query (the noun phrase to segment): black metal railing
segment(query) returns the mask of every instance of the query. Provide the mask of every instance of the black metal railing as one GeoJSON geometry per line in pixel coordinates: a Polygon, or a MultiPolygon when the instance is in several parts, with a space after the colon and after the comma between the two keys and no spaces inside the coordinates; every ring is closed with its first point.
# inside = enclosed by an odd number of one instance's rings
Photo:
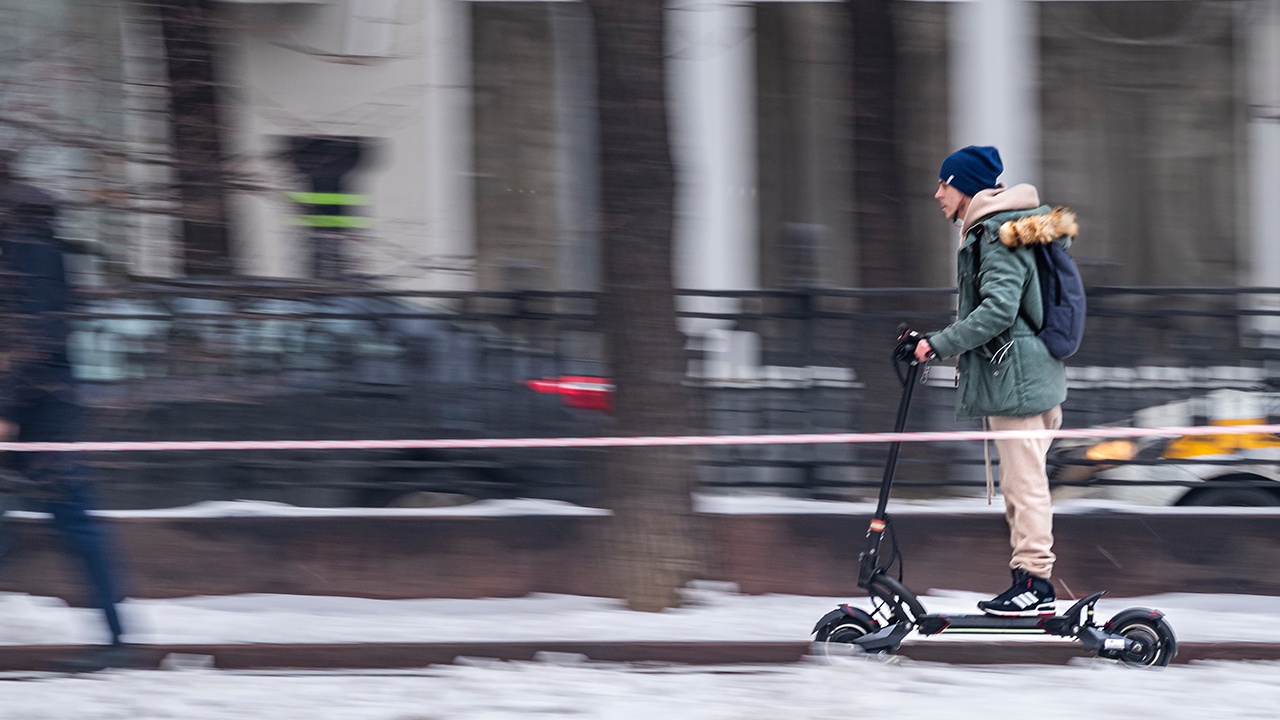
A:
{"type": "MultiPolygon", "coordinates": [[[[567,407],[556,397],[531,392],[525,381],[567,375],[608,376],[592,293],[530,292],[402,292],[286,283],[225,285],[192,282],[92,291],[73,321],[72,352],[96,418],[95,439],[222,439],[579,436],[609,433],[609,416],[567,407]]],[[[690,340],[690,380],[698,389],[707,434],[875,431],[889,428],[900,391],[887,358],[900,321],[927,331],[945,325],[953,317],[954,291],[910,288],[682,292],[679,319],[690,340]]],[[[1142,408],[1195,398],[1224,386],[1261,394],[1272,387],[1280,309],[1272,309],[1280,288],[1092,288],[1089,325],[1085,346],[1069,363],[1072,391],[1066,410],[1067,427],[1128,422],[1142,408]]],[[[309,504],[344,504],[354,495],[376,503],[390,487],[583,497],[593,486],[599,452],[542,450],[521,452],[197,454],[95,458],[119,503],[168,503],[214,496],[262,496],[309,504]]],[[[856,493],[877,483],[884,447],[865,445],[779,445],[706,448],[703,479],[708,487],[784,487],[803,494],[856,493]]],[[[902,488],[963,488],[978,484],[983,473],[980,443],[914,445],[902,458],[902,488]]],[[[972,429],[954,420],[946,368],[936,368],[930,391],[918,394],[908,429],[972,429]]]]}

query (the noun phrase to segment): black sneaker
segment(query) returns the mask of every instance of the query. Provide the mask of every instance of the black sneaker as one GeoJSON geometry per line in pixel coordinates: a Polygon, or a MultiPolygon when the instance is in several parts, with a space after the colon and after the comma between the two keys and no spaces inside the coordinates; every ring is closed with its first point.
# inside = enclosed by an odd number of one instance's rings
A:
{"type": "Polygon", "coordinates": [[[83,651],[72,657],[60,658],[52,662],[52,669],[58,672],[71,673],[90,673],[110,669],[154,669],[157,664],[140,646],[119,642],[115,642],[109,645],[96,646],[83,651]]]}
{"type": "Polygon", "coordinates": [[[1019,568],[1012,571],[1013,583],[1011,587],[991,600],[978,602],[978,607],[986,614],[1004,617],[1030,617],[1054,614],[1056,597],[1052,583],[1048,580],[1030,574],[1023,569],[1019,568]]]}

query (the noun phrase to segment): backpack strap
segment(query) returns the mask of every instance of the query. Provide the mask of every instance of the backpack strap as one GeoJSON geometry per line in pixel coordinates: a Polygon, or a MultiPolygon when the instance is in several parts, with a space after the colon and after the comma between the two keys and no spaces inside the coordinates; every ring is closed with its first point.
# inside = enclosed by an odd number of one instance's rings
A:
{"type": "MultiPolygon", "coordinates": [[[[978,283],[978,278],[981,267],[981,247],[984,241],[985,226],[980,224],[975,227],[976,235],[974,246],[974,263],[973,276],[975,284],[978,283]]],[[[1039,327],[1031,320],[1023,303],[1021,297],[1019,301],[1018,315],[1033,332],[1037,334],[1043,330],[1043,319],[1039,327]]],[[[1036,265],[1037,277],[1040,270],[1041,263],[1037,254],[1036,259],[1036,265]]],[[[1041,247],[1032,248],[1026,248],[1035,253],[1041,252],[1041,247]]],[[[1035,285],[1037,280],[1033,277],[1031,285],[1035,285]]],[[[1024,287],[1024,297],[1026,292],[1024,287]]]]}
{"type": "Polygon", "coordinates": [[[1025,313],[1025,309],[1020,306],[1020,312],[1029,326],[1033,328],[1038,336],[1045,328],[1049,308],[1046,303],[1051,299],[1052,304],[1061,304],[1063,292],[1061,278],[1054,272],[1053,265],[1050,255],[1051,246],[1042,244],[1031,248],[1035,262],[1036,276],[1033,286],[1040,294],[1042,302],[1042,320],[1038,328],[1032,323],[1025,313]],[[1044,287],[1047,281],[1052,295],[1046,298],[1044,287]]]}
{"type": "MultiPolygon", "coordinates": [[[[1039,291],[1039,275],[1045,266],[1042,255],[1045,250],[1043,246],[1037,246],[1033,248],[1028,248],[1033,254],[1035,263],[1036,277],[1032,279],[1031,285],[1035,290],[1039,291]]],[[[1044,328],[1044,315],[1045,309],[1042,305],[1042,320],[1038,327],[1031,319],[1027,313],[1025,306],[1020,301],[1019,308],[1019,314],[1027,325],[1034,333],[1039,334],[1044,328]]]]}

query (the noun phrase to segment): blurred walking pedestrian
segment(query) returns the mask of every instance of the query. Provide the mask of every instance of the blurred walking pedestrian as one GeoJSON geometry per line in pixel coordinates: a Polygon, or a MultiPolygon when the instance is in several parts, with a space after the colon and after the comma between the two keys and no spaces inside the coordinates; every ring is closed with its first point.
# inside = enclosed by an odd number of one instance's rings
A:
{"type": "MultiPolygon", "coordinates": [[[[1067,247],[1078,232],[1075,217],[1069,210],[1041,205],[1037,188],[1025,183],[1006,188],[997,182],[1004,168],[996,147],[971,145],[949,155],[942,164],[935,196],[944,215],[961,230],[960,246],[957,252],[958,320],[918,344],[915,357],[922,362],[933,356],[958,357],[957,418],[982,419],[993,430],[1058,430],[1062,421],[1061,403],[1067,398],[1064,363],[1052,355],[1035,333],[1044,316],[1032,246],[1057,242],[1067,247]]],[[[1012,586],[992,599],[978,604],[985,613],[1001,616],[1033,616],[1054,613],[1056,596],[1051,577],[1054,564],[1051,495],[1045,466],[1050,439],[1012,439],[995,441],[1000,462],[1000,481],[1010,533],[1012,586]]]]}
{"type": "MultiPolygon", "coordinates": [[[[55,234],[57,203],[48,192],[16,181],[12,174],[16,155],[9,151],[0,151],[0,440],[26,442],[59,442],[80,440],[85,414],[78,401],[67,350],[69,291],[60,243],[55,234]]],[[[35,501],[52,515],[53,523],[86,570],[93,603],[102,610],[109,635],[109,649],[124,649],[122,624],[117,604],[122,598],[111,534],[101,519],[89,513],[95,502],[85,467],[74,453],[41,453],[13,452],[5,459],[10,467],[25,478],[35,501]]],[[[98,652],[92,662],[109,665],[128,654],[98,652]]]]}

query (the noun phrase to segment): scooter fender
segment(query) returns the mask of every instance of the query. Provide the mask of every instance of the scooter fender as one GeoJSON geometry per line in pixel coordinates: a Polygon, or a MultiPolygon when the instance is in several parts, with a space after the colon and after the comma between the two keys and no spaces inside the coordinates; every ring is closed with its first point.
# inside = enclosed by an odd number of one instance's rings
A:
{"type": "Polygon", "coordinates": [[[1156,625],[1160,632],[1168,638],[1167,642],[1170,648],[1171,657],[1177,653],[1176,638],[1171,626],[1167,622],[1163,613],[1158,610],[1138,607],[1122,610],[1105,623],[1103,630],[1108,633],[1112,633],[1124,624],[1133,620],[1143,620],[1151,622],[1156,625]]]}
{"type": "Polygon", "coordinates": [[[1132,620],[1148,620],[1171,635],[1173,634],[1172,628],[1167,622],[1163,613],[1158,610],[1138,607],[1122,610],[1105,623],[1104,629],[1110,632],[1121,625],[1132,620]]]}
{"type": "Polygon", "coordinates": [[[829,623],[847,618],[855,619],[873,628],[879,625],[864,611],[852,607],[847,604],[842,604],[822,617],[815,625],[810,634],[815,634],[823,627],[829,623]]]}

